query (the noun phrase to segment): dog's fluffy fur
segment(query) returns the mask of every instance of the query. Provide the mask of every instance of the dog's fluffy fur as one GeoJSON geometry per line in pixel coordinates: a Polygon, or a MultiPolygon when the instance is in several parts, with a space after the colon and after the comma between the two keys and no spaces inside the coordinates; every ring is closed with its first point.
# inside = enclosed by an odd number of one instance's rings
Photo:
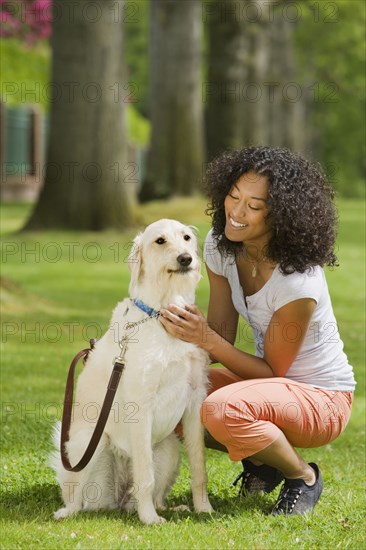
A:
{"type": "MultiPolygon", "coordinates": [[[[126,510],[137,509],[140,520],[148,525],[164,521],[155,510],[164,508],[164,499],[177,475],[179,462],[179,442],[173,430],[181,419],[191,469],[193,502],[196,512],[212,512],[207,494],[204,455],[203,430],[200,420],[200,407],[206,395],[208,355],[196,346],[170,336],[156,318],[127,331],[129,341],[125,359],[126,364],[104,433],[92,460],[82,472],[68,472],[63,468],[58,453],[53,453],[53,466],[56,470],[65,506],[55,513],[56,520],[83,510],[122,508],[126,510]]],[[[161,220],[148,226],[144,232],[136,237],[129,258],[131,280],[129,289],[130,297],[139,299],[157,310],[170,304],[182,305],[194,302],[195,289],[200,278],[200,263],[195,236],[191,229],[174,220],[161,220]],[[189,266],[182,266],[178,259],[181,254],[189,254],[192,260],[189,266]]],[[[89,354],[84,368],[78,379],[72,424],[66,449],[72,466],[79,461],[90,439],[104,398],[114,359],[119,353],[119,340],[126,332],[126,324],[144,319],[148,316],[139,309],[128,298],[118,304],[113,314],[110,328],[89,354]]],[[[55,443],[59,448],[60,425],[55,428],[55,443]]]]}

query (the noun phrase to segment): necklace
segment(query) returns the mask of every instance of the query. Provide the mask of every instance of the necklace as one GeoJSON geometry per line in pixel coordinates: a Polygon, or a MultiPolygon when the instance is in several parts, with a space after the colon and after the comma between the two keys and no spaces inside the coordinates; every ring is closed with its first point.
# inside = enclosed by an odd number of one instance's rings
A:
{"type": "Polygon", "coordinates": [[[252,267],[252,271],[251,274],[252,278],[255,278],[257,275],[257,269],[260,264],[264,261],[265,257],[264,255],[261,259],[262,260],[257,261],[253,260],[249,257],[248,253],[246,251],[246,259],[248,260],[252,267]]]}
{"type": "Polygon", "coordinates": [[[251,260],[248,261],[251,263],[252,267],[252,273],[251,271],[252,278],[255,278],[257,275],[257,268],[259,264],[263,261],[263,258],[260,262],[256,262],[251,260]]]}

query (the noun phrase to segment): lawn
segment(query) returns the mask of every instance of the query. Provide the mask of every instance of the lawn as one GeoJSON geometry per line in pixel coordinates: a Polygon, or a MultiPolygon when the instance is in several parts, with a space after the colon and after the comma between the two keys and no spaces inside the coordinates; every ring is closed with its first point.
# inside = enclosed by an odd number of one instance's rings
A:
{"type": "MultiPolygon", "coordinates": [[[[136,516],[128,516],[113,512],[87,513],[57,523],[52,518],[52,512],[61,506],[60,494],[52,471],[47,465],[52,425],[61,415],[63,394],[67,371],[71,358],[93,336],[100,336],[106,328],[115,303],[127,295],[128,277],[126,258],[136,229],[120,234],[116,232],[90,233],[59,232],[23,234],[17,232],[29,210],[27,205],[2,206],[2,338],[1,342],[2,376],[2,449],[1,458],[2,492],[2,548],[35,548],[218,549],[227,548],[248,549],[323,548],[358,549],[365,546],[364,525],[365,430],[364,269],[364,201],[339,201],[340,228],[338,241],[340,268],[326,271],[334,307],[345,349],[355,370],[358,383],[352,418],[346,432],[335,442],[322,448],[303,451],[304,458],[320,464],[325,482],[324,493],[312,516],[288,518],[267,516],[278,494],[238,499],[231,483],[242,468],[219,452],[207,451],[210,499],[216,511],[210,518],[195,514],[166,512],[167,523],[161,526],[147,527],[140,524],[136,516]]],[[[203,216],[205,201],[197,198],[150,204],[140,209],[141,223],[148,223],[161,217],[175,217],[200,229],[202,241],[209,227],[209,219],[203,216]]],[[[189,473],[184,453],[181,473],[172,493],[171,502],[190,504],[189,473]]],[[[205,311],[207,306],[208,288],[207,278],[202,277],[196,303],[205,311]]],[[[248,341],[239,344],[250,350],[253,344],[248,341]]]]}

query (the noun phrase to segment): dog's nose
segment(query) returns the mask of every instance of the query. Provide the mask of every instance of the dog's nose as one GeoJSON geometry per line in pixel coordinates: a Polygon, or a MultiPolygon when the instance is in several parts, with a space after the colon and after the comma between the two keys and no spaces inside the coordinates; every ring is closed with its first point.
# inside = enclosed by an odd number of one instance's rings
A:
{"type": "Polygon", "coordinates": [[[182,266],[186,267],[190,265],[192,261],[192,256],[188,253],[181,253],[177,258],[177,262],[182,266]]]}

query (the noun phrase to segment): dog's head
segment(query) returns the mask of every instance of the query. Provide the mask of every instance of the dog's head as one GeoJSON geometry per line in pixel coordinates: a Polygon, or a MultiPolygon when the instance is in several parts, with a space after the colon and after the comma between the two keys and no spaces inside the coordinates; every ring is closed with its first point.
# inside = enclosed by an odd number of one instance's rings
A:
{"type": "Polygon", "coordinates": [[[131,276],[129,291],[131,296],[138,285],[146,284],[159,286],[164,285],[186,288],[195,288],[200,278],[201,264],[198,252],[197,240],[191,227],[186,226],[175,220],[163,219],[149,225],[146,229],[135,238],[128,261],[130,266],[131,276]]]}

